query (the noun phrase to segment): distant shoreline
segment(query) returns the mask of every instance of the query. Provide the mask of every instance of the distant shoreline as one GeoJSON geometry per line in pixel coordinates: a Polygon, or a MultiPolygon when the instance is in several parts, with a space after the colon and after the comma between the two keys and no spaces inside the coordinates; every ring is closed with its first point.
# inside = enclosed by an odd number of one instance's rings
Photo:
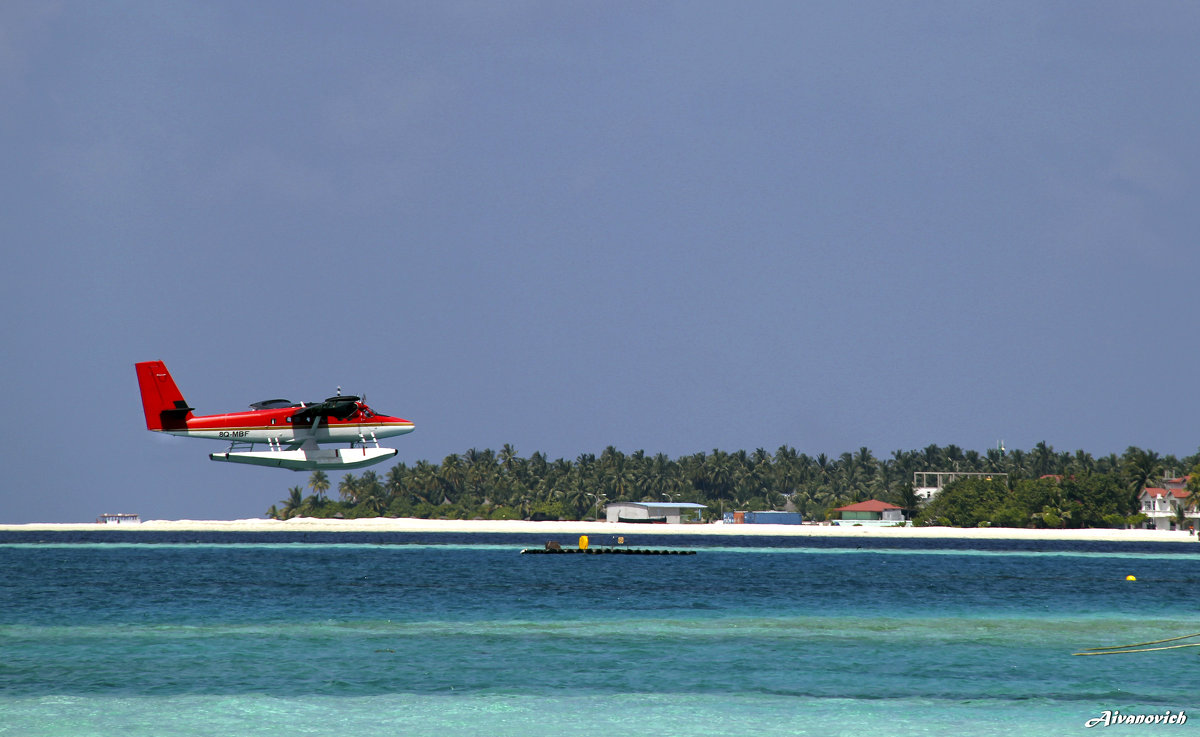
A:
{"type": "Polygon", "coordinates": [[[562,521],[552,522],[419,519],[415,518],[375,518],[344,520],[308,518],[296,518],[285,521],[264,519],[221,520],[148,520],[138,524],[50,523],[0,524],[0,532],[19,531],[97,531],[144,532],[163,531],[259,532],[399,532],[573,535],[680,535],[734,536],[843,537],[937,539],[941,538],[1129,542],[1196,542],[1197,538],[1184,531],[1099,529],[1067,529],[1063,530],[1006,528],[900,527],[837,525],[701,524],[646,525],[642,524],[562,521]]]}

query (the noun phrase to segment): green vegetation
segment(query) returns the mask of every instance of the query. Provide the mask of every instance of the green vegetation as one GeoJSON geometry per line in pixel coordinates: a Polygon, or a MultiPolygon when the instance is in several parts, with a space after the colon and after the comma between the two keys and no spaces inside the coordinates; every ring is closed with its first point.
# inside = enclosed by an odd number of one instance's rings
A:
{"type": "Polygon", "coordinates": [[[868,447],[838,456],[809,456],[784,445],[773,454],[764,450],[700,453],[675,459],[637,451],[628,455],[610,446],[599,455],[583,454],[572,460],[549,460],[539,452],[522,459],[509,444],[499,451],[473,449],[446,457],[439,465],[422,460],[412,466],[397,463],[382,478],[373,471],[345,474],[337,485],[338,501],[327,497],[331,484],[324,472],[314,471],[305,489],[294,485],[280,508],[273,506],[267,515],[283,519],[296,516],[353,518],[382,516],[462,519],[593,519],[609,501],[662,501],[695,502],[707,505],[705,520],[717,519],[726,510],[785,510],[801,512],[806,519],[824,520],[833,508],[873,498],[903,506],[921,524],[1026,527],[1116,527],[1139,522],[1137,495],[1166,472],[1180,476],[1192,469],[1194,486],[1200,489],[1200,453],[1181,459],[1131,447],[1123,454],[1095,458],[1083,451],[1059,453],[1043,442],[1030,451],[964,451],[956,446],[931,445],[921,450],[893,452],[888,459],[876,458],[868,447]],[[963,479],[947,486],[928,506],[920,509],[911,484],[916,471],[951,471],[1008,474],[1007,480],[963,479]]]}
{"type": "Polygon", "coordinates": [[[935,524],[965,527],[979,526],[1069,528],[1122,527],[1137,525],[1145,520],[1131,500],[1128,488],[1122,484],[1119,474],[1094,473],[1087,475],[1018,480],[1010,486],[1002,480],[961,479],[946,486],[915,518],[916,524],[935,524]]]}

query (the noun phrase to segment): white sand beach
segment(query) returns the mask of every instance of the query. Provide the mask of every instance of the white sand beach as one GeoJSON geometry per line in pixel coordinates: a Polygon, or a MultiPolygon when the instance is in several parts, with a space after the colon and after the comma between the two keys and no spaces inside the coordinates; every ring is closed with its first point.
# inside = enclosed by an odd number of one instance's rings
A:
{"type": "Polygon", "coordinates": [[[135,524],[105,525],[94,523],[52,523],[0,524],[0,531],[218,531],[241,532],[389,532],[512,533],[569,539],[579,535],[675,535],[829,537],[905,538],[950,538],[1135,542],[1196,542],[1197,538],[1184,531],[1095,529],[1050,530],[1046,529],[860,526],[845,525],[695,524],[650,525],[595,522],[548,522],[420,519],[412,518],[381,518],[346,520],[295,518],[284,521],[265,519],[218,520],[149,520],[135,524]]]}

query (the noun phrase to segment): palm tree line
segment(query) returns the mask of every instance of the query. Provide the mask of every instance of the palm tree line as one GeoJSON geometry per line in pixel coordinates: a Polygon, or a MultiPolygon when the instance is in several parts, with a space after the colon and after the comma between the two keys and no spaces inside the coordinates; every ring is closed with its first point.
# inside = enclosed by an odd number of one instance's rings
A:
{"type": "Polygon", "coordinates": [[[876,498],[915,511],[918,505],[912,487],[914,472],[947,471],[1007,474],[1009,484],[1050,475],[1078,477],[1102,474],[1114,476],[1130,493],[1131,504],[1141,490],[1166,474],[1185,475],[1200,463],[1200,452],[1182,459],[1130,446],[1124,453],[1095,457],[1085,451],[1057,452],[1043,441],[1029,451],[990,449],[982,453],[952,445],[931,445],[919,450],[895,451],[882,459],[865,447],[838,455],[808,455],[784,444],[773,453],[760,448],[750,452],[713,450],[672,459],[661,453],[650,456],[641,450],[626,454],[609,445],[599,455],[584,453],[575,458],[550,460],[540,451],[523,458],[507,443],[500,451],[472,449],[444,457],[440,464],[421,459],[412,465],[398,463],[381,476],[374,471],[344,474],[337,486],[337,500],[330,499],[331,483],[324,471],[313,471],[306,487],[291,486],[288,497],[266,513],[271,517],[413,517],[463,519],[590,519],[602,516],[605,503],[616,501],[694,502],[706,505],[705,519],[716,519],[725,511],[781,510],[799,512],[806,519],[824,520],[835,507],[876,498]]]}

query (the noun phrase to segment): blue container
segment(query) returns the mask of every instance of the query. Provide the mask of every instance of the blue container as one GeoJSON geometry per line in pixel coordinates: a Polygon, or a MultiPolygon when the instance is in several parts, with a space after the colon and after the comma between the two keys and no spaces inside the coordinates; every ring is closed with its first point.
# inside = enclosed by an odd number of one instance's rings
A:
{"type": "MultiPolygon", "coordinates": [[[[744,524],[792,524],[797,525],[802,524],[803,520],[800,513],[776,511],[752,511],[744,513],[744,524]]],[[[726,524],[734,524],[734,512],[726,512],[723,518],[726,524]]]]}

